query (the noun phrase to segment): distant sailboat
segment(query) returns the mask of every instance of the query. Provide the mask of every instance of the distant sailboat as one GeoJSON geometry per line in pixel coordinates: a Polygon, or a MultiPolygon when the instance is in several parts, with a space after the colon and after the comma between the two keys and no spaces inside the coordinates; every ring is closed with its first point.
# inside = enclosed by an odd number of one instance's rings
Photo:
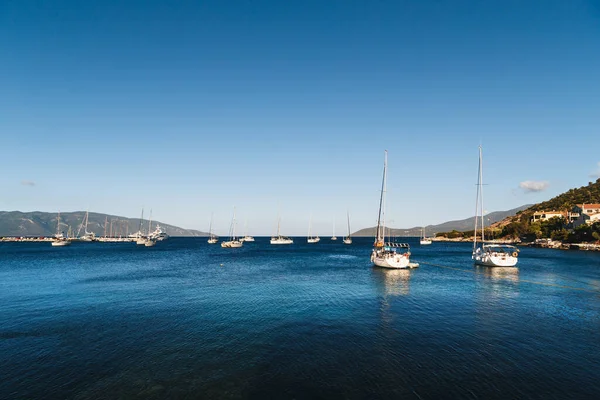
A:
{"type": "Polygon", "coordinates": [[[289,238],[290,237],[282,236],[280,233],[280,225],[281,219],[282,218],[278,217],[277,234],[277,235],[270,238],[270,244],[275,245],[284,245],[293,244],[293,239],[289,238]]]}
{"type": "Polygon", "coordinates": [[[420,245],[428,245],[432,244],[432,240],[429,238],[425,236],[425,231],[423,227],[422,229],[420,243],[420,245]]]}
{"type": "Polygon", "coordinates": [[[152,210],[150,210],[149,224],[148,227],[148,234],[144,241],[144,246],[147,247],[151,247],[155,246],[157,240],[151,237],[152,215],[152,210]]]}
{"type": "Polygon", "coordinates": [[[240,241],[245,242],[253,242],[255,241],[254,237],[248,235],[247,232],[247,220],[245,220],[245,228],[244,237],[240,239],[240,241]]]}
{"type": "Polygon", "coordinates": [[[335,219],[334,217],[332,231],[332,235],[331,240],[333,241],[337,240],[337,237],[335,235],[335,219]]]}
{"type": "Polygon", "coordinates": [[[349,213],[347,210],[347,219],[348,229],[348,233],[347,237],[344,238],[343,241],[344,244],[352,244],[352,240],[351,235],[349,217],[349,213]]]}
{"type": "Polygon", "coordinates": [[[59,247],[71,245],[71,241],[68,237],[64,237],[63,233],[60,230],[60,211],[58,212],[57,223],[57,231],[52,242],[51,241],[51,246],[55,247],[59,247]]]}
{"type": "Polygon", "coordinates": [[[242,241],[238,240],[235,234],[236,223],[235,214],[235,208],[234,206],[233,216],[230,228],[230,240],[221,242],[221,247],[226,248],[238,248],[242,247],[243,243],[242,241]]]}
{"type": "Polygon", "coordinates": [[[307,243],[317,243],[321,240],[320,239],[318,236],[314,237],[311,236],[312,218],[312,216],[311,214],[309,221],[309,227],[308,232],[307,243]]]}
{"type": "Polygon", "coordinates": [[[209,236],[208,243],[211,244],[215,244],[218,242],[218,238],[214,234],[212,230],[213,218],[214,213],[211,213],[211,218],[209,230],[209,236]]]}
{"type": "Polygon", "coordinates": [[[144,210],[142,207],[140,222],[138,232],[136,232],[133,236],[137,245],[145,245],[146,241],[146,237],[143,233],[142,231],[143,227],[143,222],[144,210]]]}

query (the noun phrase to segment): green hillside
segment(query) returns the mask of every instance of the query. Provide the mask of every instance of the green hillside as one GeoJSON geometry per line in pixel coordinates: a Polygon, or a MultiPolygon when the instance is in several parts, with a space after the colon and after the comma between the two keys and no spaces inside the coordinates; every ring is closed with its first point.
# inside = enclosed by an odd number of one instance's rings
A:
{"type": "MultiPolygon", "coordinates": [[[[546,238],[568,243],[600,242],[600,222],[592,224],[584,224],[575,229],[566,219],[556,217],[550,220],[531,223],[532,215],[537,211],[570,211],[576,204],[583,204],[600,203],[600,179],[579,188],[572,189],[549,200],[533,205],[486,228],[486,237],[491,238],[518,240],[528,242],[537,239],[546,238]]],[[[449,238],[469,238],[473,236],[473,230],[465,231],[454,230],[447,232],[440,232],[437,236],[449,238]]]]}
{"type": "Polygon", "coordinates": [[[527,212],[544,211],[549,211],[553,210],[560,211],[569,210],[577,204],[590,203],[600,203],[600,179],[598,179],[594,182],[589,182],[589,184],[576,189],[572,189],[549,200],[535,205],[526,210],[527,212]]]}
{"type": "Polygon", "coordinates": [[[497,238],[518,239],[525,241],[532,241],[536,239],[546,238],[568,243],[600,242],[600,223],[584,224],[575,229],[568,221],[562,218],[554,218],[548,221],[530,222],[535,211],[569,211],[577,204],[600,203],[600,179],[585,186],[567,191],[547,201],[539,203],[519,213],[515,217],[510,217],[489,228],[488,237],[492,236],[497,238]]]}

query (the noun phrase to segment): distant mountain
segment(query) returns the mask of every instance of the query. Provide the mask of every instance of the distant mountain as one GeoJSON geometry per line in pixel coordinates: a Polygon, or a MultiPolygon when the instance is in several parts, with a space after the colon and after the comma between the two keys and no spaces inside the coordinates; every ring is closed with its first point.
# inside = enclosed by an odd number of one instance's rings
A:
{"type": "MultiPolygon", "coordinates": [[[[0,211],[0,236],[50,236],[56,233],[57,227],[57,213],[38,212],[0,211]]],[[[113,236],[123,236],[136,232],[140,229],[140,219],[90,212],[89,216],[88,231],[100,236],[111,233],[111,228],[113,236]]],[[[61,231],[67,233],[70,227],[76,234],[85,216],[85,211],[61,213],[61,231]]],[[[166,233],[171,236],[208,236],[207,233],[195,230],[190,230],[163,223],[159,221],[153,221],[152,226],[159,224],[166,233]]],[[[148,231],[148,220],[143,220],[143,231],[148,231]]]]}
{"type": "MultiPolygon", "coordinates": [[[[462,220],[458,220],[450,221],[435,225],[431,225],[425,226],[425,231],[428,236],[432,236],[437,232],[448,232],[453,230],[462,231],[472,230],[474,226],[474,217],[470,217],[462,220]]],[[[486,215],[486,224],[492,224],[502,220],[510,216],[514,216],[518,212],[531,207],[531,204],[527,204],[510,210],[493,212],[486,215]]],[[[414,227],[410,228],[391,228],[391,236],[420,236],[422,227],[414,227]]],[[[376,231],[376,227],[371,227],[360,230],[352,234],[354,236],[375,236],[376,231]]]]}

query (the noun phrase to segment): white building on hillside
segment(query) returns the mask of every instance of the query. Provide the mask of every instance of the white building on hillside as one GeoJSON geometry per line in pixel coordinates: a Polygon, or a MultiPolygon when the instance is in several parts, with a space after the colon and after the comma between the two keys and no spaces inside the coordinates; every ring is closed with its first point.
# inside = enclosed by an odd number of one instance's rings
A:
{"type": "Polygon", "coordinates": [[[596,222],[600,221],[600,204],[579,204],[574,206],[570,215],[570,219],[573,223],[573,228],[577,228],[583,224],[592,224],[596,222]]]}
{"type": "Polygon", "coordinates": [[[537,222],[546,221],[554,217],[565,218],[565,214],[564,212],[556,211],[539,211],[534,213],[531,219],[531,222],[537,222]]]}

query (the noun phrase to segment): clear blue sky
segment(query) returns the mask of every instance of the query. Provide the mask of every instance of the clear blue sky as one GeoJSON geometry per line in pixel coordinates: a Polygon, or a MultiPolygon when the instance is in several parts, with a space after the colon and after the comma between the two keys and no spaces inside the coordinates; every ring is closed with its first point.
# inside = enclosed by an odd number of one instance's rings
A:
{"type": "Polygon", "coordinates": [[[311,212],[315,234],[330,235],[335,217],[337,235],[345,234],[345,212],[350,209],[352,230],[375,225],[384,148],[389,150],[388,213],[394,227],[409,227],[468,217],[474,212],[478,144],[484,148],[485,209],[493,212],[544,200],[570,188],[585,185],[600,169],[600,2],[579,0],[401,1],[273,1],[47,1],[0,1],[0,121],[2,166],[0,200],[1,210],[92,211],[137,217],[142,207],[152,208],[156,219],[188,228],[207,229],[213,211],[217,233],[226,234],[235,204],[241,224],[247,219],[251,234],[273,234],[279,209],[283,235],[305,234],[311,212]],[[525,181],[537,182],[538,191],[529,192],[518,186],[525,181]]]}

